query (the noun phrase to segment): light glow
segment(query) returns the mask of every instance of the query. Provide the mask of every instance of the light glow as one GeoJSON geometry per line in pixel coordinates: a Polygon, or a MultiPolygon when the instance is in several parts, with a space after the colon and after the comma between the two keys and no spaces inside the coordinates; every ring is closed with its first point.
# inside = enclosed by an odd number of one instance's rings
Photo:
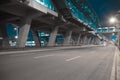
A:
{"type": "Polygon", "coordinates": [[[112,25],[114,23],[118,20],[114,17],[111,17],[109,21],[112,25]]]}

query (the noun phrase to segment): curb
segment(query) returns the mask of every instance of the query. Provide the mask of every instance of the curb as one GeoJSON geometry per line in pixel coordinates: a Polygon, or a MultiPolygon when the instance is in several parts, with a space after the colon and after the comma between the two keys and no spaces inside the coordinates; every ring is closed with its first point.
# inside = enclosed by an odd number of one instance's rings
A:
{"type": "Polygon", "coordinates": [[[118,48],[116,47],[115,53],[114,56],[113,64],[112,69],[110,80],[120,80],[120,52],[118,48]]]}
{"type": "Polygon", "coordinates": [[[116,60],[117,48],[116,48],[113,60],[113,64],[111,74],[110,80],[116,80],[116,60]]]}
{"type": "Polygon", "coordinates": [[[6,51],[0,52],[0,55],[15,54],[20,53],[35,52],[48,51],[59,50],[70,49],[79,48],[92,47],[96,45],[86,45],[84,46],[73,46],[65,47],[61,47],[47,48],[40,49],[28,50],[24,50],[10,51],[6,51]]]}
{"type": "Polygon", "coordinates": [[[118,49],[117,60],[117,80],[120,80],[120,51],[118,49]]]}

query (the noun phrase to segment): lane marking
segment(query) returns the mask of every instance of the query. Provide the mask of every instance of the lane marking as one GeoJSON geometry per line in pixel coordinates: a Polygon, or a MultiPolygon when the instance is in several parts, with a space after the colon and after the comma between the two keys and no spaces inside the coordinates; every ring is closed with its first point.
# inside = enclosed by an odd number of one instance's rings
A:
{"type": "Polygon", "coordinates": [[[117,51],[117,47],[116,47],[114,56],[113,61],[111,74],[110,80],[116,80],[116,57],[117,51]]]}
{"type": "Polygon", "coordinates": [[[81,57],[82,56],[78,56],[68,59],[65,60],[67,61],[71,61],[81,57]]]}
{"type": "Polygon", "coordinates": [[[33,58],[35,59],[42,58],[46,57],[55,56],[53,55],[45,55],[43,56],[39,56],[33,58]]]}

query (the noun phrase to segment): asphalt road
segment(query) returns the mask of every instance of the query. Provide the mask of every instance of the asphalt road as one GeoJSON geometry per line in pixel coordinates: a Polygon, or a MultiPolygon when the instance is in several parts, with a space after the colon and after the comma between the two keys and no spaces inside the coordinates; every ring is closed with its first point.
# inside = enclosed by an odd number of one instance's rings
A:
{"type": "Polygon", "coordinates": [[[115,51],[115,47],[113,46],[108,46],[104,47],[96,47],[82,48],[72,49],[60,50],[52,51],[34,52],[28,52],[16,54],[0,55],[0,80],[110,80],[111,73],[113,62],[114,55],[115,51]]]}

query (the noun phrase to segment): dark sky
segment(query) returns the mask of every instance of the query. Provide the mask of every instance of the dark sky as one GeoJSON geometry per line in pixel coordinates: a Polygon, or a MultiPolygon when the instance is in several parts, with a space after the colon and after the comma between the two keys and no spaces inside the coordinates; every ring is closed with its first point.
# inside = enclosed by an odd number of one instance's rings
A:
{"type": "Polygon", "coordinates": [[[107,26],[108,25],[108,21],[109,17],[113,15],[119,10],[120,10],[120,0],[87,0],[87,3],[88,1],[93,8],[99,17],[103,26],[107,26]]]}

